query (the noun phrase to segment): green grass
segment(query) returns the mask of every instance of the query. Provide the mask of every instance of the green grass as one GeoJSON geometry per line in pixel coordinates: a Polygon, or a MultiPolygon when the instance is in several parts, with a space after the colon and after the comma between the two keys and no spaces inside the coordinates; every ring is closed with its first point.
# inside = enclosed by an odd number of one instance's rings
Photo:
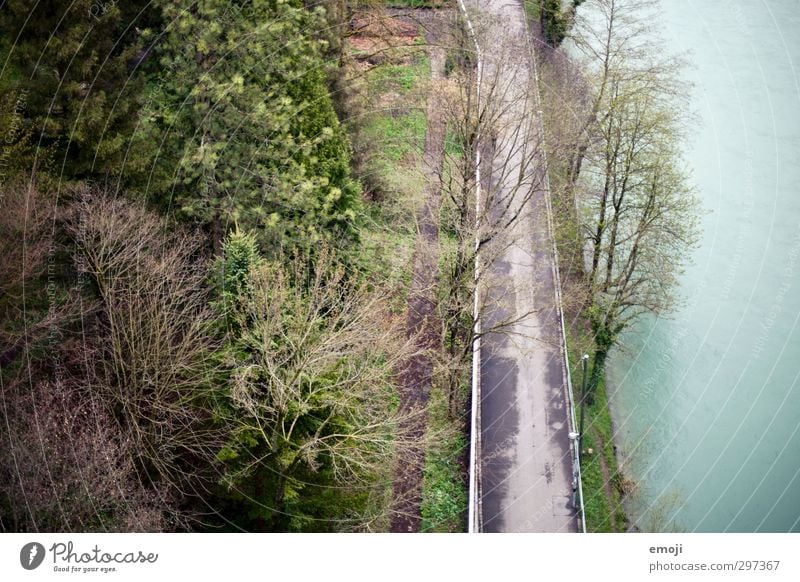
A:
{"type": "MultiPolygon", "coordinates": [[[[403,160],[413,152],[421,152],[424,142],[426,127],[426,117],[424,112],[419,110],[413,110],[395,117],[390,113],[377,116],[368,123],[365,129],[366,134],[379,150],[376,162],[380,165],[380,159],[392,162],[399,162],[403,160]]],[[[393,164],[387,168],[377,167],[376,171],[392,170],[393,164]]]]}
{"type": "MultiPolygon", "coordinates": [[[[440,382],[434,382],[427,410],[428,423],[427,450],[422,491],[421,518],[421,532],[465,532],[468,503],[468,474],[463,462],[469,447],[468,436],[464,431],[464,419],[462,415],[467,413],[463,406],[459,406],[460,415],[455,419],[450,416],[448,409],[447,394],[440,382]]],[[[444,273],[456,249],[457,238],[445,229],[439,229],[439,274],[444,273]]],[[[458,402],[466,404],[469,400],[470,378],[467,372],[459,387],[458,402]]]]}
{"type": "Polygon", "coordinates": [[[390,308],[393,313],[404,313],[411,280],[411,265],[416,235],[415,211],[424,192],[424,179],[418,167],[422,152],[427,124],[420,89],[430,76],[429,59],[419,52],[402,64],[383,64],[376,66],[367,73],[368,105],[369,115],[365,118],[360,137],[369,147],[366,171],[369,183],[378,190],[380,202],[367,205],[367,222],[361,234],[362,254],[367,256],[372,271],[397,291],[392,298],[390,308]]]}
{"type": "Polygon", "coordinates": [[[423,497],[421,509],[422,519],[421,532],[465,532],[465,514],[468,502],[465,479],[462,474],[461,467],[456,456],[467,446],[466,438],[462,435],[457,435],[442,443],[441,450],[429,451],[427,456],[424,470],[423,497]]]}
{"type": "Polygon", "coordinates": [[[541,0],[523,0],[523,7],[527,20],[531,24],[538,24],[540,20],[540,10],[541,0]]]}
{"type": "Polygon", "coordinates": [[[424,108],[425,101],[419,93],[430,76],[430,62],[426,54],[418,52],[411,57],[410,62],[399,64],[386,63],[377,66],[368,73],[368,88],[373,112],[369,117],[364,130],[365,135],[376,150],[372,157],[376,167],[371,170],[384,174],[392,174],[397,167],[396,163],[404,160],[411,152],[422,152],[427,124],[424,108]],[[380,162],[391,162],[382,166],[380,162]]]}
{"type": "Polygon", "coordinates": [[[444,150],[447,157],[458,158],[463,155],[463,147],[461,142],[457,135],[448,129],[445,136],[444,150]]]}
{"type": "Polygon", "coordinates": [[[376,66],[369,74],[369,84],[371,93],[375,94],[380,92],[395,91],[403,94],[407,93],[419,84],[421,80],[426,80],[430,69],[429,59],[424,52],[418,52],[413,56],[411,64],[385,63],[376,66]]]}
{"type": "MultiPolygon", "coordinates": [[[[362,249],[369,254],[373,270],[397,292],[389,301],[394,314],[404,314],[410,284],[413,254],[417,233],[417,209],[423,200],[426,181],[420,168],[427,126],[425,93],[430,77],[430,63],[427,54],[419,47],[410,47],[411,55],[402,53],[368,71],[365,80],[369,103],[361,134],[370,148],[366,171],[370,174],[369,182],[380,189],[376,193],[380,202],[368,204],[366,229],[361,233],[362,249]]],[[[434,381],[427,411],[426,449],[423,473],[421,516],[421,530],[431,532],[465,532],[467,504],[467,477],[461,461],[468,445],[461,419],[453,419],[448,415],[446,392],[434,381]]],[[[446,145],[449,154],[458,156],[459,146],[451,138],[446,145]]]]}
{"type": "Polygon", "coordinates": [[[428,410],[428,426],[426,440],[427,450],[423,476],[421,512],[421,532],[466,532],[466,515],[468,502],[467,487],[467,476],[461,461],[468,446],[467,438],[461,427],[461,418],[454,419],[449,416],[445,390],[436,383],[432,389],[428,410]]]}

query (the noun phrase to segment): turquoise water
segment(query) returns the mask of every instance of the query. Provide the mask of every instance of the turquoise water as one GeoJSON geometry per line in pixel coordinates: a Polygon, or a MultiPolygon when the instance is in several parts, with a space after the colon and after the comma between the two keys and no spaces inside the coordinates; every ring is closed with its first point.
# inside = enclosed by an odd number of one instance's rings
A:
{"type": "Polygon", "coordinates": [[[694,84],[692,102],[701,122],[686,142],[686,157],[705,210],[702,241],[680,282],[685,304],[668,319],[646,321],[625,337],[624,346],[610,361],[609,375],[619,448],[626,472],[639,484],[628,509],[634,525],[644,530],[727,531],[800,531],[800,35],[800,2],[796,0],[664,0],[661,29],[671,52],[690,51],[688,77],[694,84]]]}

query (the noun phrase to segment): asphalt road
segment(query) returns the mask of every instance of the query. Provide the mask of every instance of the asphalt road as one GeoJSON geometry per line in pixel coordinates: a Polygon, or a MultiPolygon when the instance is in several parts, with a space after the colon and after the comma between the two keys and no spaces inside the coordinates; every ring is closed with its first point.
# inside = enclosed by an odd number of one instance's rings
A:
{"type": "Polygon", "coordinates": [[[482,97],[494,119],[493,139],[483,158],[482,185],[495,235],[484,251],[484,330],[492,330],[482,339],[481,376],[481,401],[480,516],[482,532],[576,532],[579,522],[572,504],[572,459],[568,399],[559,315],[556,309],[552,244],[549,235],[545,198],[546,194],[535,105],[531,92],[533,77],[527,44],[522,6],[514,0],[467,0],[467,9],[472,12],[483,57],[482,97]]]}

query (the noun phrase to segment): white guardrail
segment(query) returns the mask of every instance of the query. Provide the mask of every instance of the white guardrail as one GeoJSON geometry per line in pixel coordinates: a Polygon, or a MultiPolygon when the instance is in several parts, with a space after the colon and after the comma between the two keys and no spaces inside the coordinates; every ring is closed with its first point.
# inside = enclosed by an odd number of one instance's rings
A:
{"type": "MultiPolygon", "coordinates": [[[[473,316],[474,326],[474,336],[472,348],[472,375],[470,449],[470,472],[468,510],[468,533],[474,533],[482,531],[482,514],[480,484],[480,452],[481,448],[480,421],[480,375],[481,353],[481,323],[479,315],[480,307],[478,288],[480,277],[480,266],[478,254],[479,244],[479,234],[477,230],[480,213],[480,187],[481,183],[480,172],[480,147],[477,147],[475,157],[476,203],[476,227],[475,248],[476,252],[474,269],[476,286],[474,296],[473,316]]],[[[481,52],[472,23],[466,10],[463,0],[458,0],[459,9],[464,19],[475,50],[477,70],[477,105],[480,113],[482,76],[483,69],[481,52]]],[[[476,143],[480,143],[480,134],[478,134],[476,143]]]]}

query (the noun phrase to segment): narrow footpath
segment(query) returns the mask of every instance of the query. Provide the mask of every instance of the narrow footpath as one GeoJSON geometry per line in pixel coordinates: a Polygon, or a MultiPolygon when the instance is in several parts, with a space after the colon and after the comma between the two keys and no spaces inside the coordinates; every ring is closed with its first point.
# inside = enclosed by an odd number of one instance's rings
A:
{"type": "MultiPolygon", "coordinates": [[[[404,432],[411,444],[398,461],[393,490],[394,506],[390,526],[390,532],[417,532],[420,528],[421,490],[425,457],[425,439],[426,419],[424,411],[430,396],[432,376],[432,351],[438,348],[440,330],[435,320],[435,286],[438,269],[438,217],[441,195],[440,175],[444,157],[444,122],[435,97],[436,91],[430,91],[427,102],[427,123],[423,159],[423,170],[425,177],[425,200],[418,212],[418,233],[413,259],[411,287],[408,302],[406,325],[408,336],[416,338],[416,353],[405,362],[399,388],[401,410],[412,413],[404,432]]],[[[445,65],[445,50],[437,46],[430,46],[429,51],[433,86],[443,76],[445,65]]]]}

